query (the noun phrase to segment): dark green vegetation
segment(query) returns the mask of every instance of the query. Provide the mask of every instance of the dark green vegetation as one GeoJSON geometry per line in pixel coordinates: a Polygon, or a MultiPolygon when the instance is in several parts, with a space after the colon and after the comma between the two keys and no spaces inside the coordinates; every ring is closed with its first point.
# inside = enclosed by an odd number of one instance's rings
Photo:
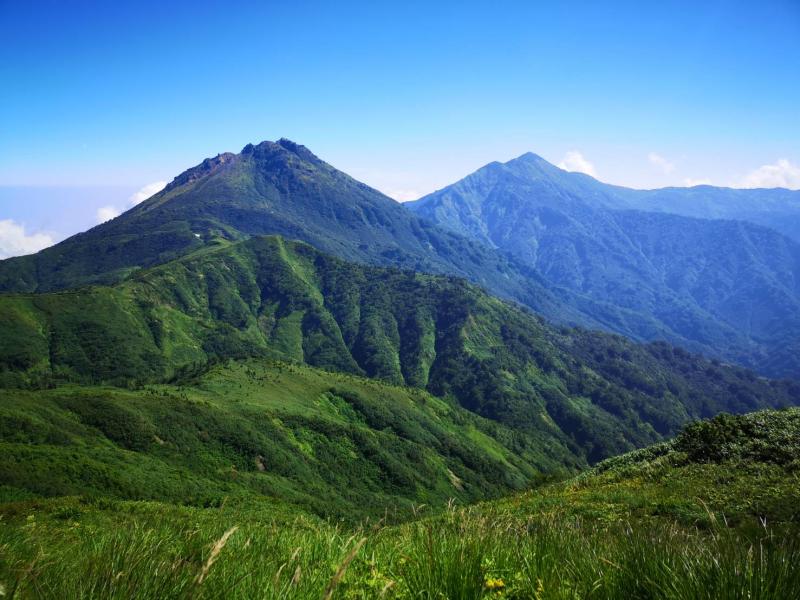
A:
{"type": "Polygon", "coordinates": [[[320,253],[305,244],[263,237],[198,253],[137,274],[115,287],[92,287],[48,294],[0,296],[3,336],[0,342],[0,379],[6,386],[43,387],[66,382],[134,386],[178,377],[211,360],[253,357],[280,359],[424,389],[437,396],[452,398],[465,409],[533,436],[544,453],[567,464],[596,461],[673,435],[688,419],[712,416],[723,410],[739,412],[799,403],[800,385],[761,379],[747,371],[710,362],[662,344],[640,346],[616,336],[579,330],[554,329],[526,311],[496,299],[461,280],[353,265],[320,253]]]}
{"type": "Polygon", "coordinates": [[[800,193],[783,190],[722,190],[709,187],[642,192],[603,184],[583,174],[565,172],[530,153],[504,164],[492,163],[452,185],[409,205],[412,211],[441,226],[508,253],[541,274],[564,301],[609,329],[641,341],[660,339],[706,355],[741,364],[773,376],[800,376],[800,244],[763,225],[779,222],[790,228],[800,217],[800,193]],[[746,219],[751,214],[757,224],[723,219],[746,219]],[[686,214],[718,219],[688,218],[686,214]]]}
{"type": "Polygon", "coordinates": [[[178,507],[166,504],[80,498],[22,501],[0,507],[0,585],[6,596],[28,598],[100,597],[175,598],[322,598],[328,593],[341,598],[459,598],[616,599],[620,598],[793,600],[800,597],[800,547],[797,542],[800,495],[800,410],[793,410],[723,418],[690,427],[675,441],[606,462],[575,480],[550,485],[510,499],[462,509],[456,506],[437,514],[425,511],[409,523],[391,526],[371,521],[359,527],[334,525],[274,503],[228,503],[217,508],[178,507]],[[788,445],[794,456],[765,454],[764,449],[788,445]]]}
{"type": "Polygon", "coordinates": [[[134,391],[106,387],[72,386],[37,392],[7,390],[0,393],[0,501],[42,496],[87,495],[125,499],[145,499],[197,506],[213,506],[254,497],[275,498],[321,515],[345,518],[408,516],[412,504],[442,504],[450,498],[473,501],[524,488],[541,472],[580,465],[563,446],[543,447],[531,436],[487,420],[421,391],[295,365],[258,362],[220,364],[180,385],[153,385],[134,391]]]}

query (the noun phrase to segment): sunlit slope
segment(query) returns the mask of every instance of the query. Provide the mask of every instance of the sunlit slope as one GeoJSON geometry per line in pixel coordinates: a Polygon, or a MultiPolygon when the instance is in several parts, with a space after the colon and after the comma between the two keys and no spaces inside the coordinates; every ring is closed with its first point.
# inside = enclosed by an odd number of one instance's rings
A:
{"type": "Polygon", "coordinates": [[[667,522],[674,521],[686,526],[712,527],[718,523],[758,532],[768,525],[800,526],[800,409],[792,408],[779,411],[763,411],[735,416],[724,414],[709,420],[692,423],[675,438],[669,441],[609,459],[571,480],[538,491],[514,496],[484,506],[485,510],[509,511],[518,515],[548,512],[573,515],[609,523],[634,520],[667,522]]]}

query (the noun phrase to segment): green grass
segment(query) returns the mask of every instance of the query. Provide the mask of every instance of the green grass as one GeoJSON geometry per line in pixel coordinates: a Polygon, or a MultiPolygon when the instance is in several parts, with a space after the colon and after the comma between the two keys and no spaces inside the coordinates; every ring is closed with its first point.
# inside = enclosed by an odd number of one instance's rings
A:
{"type": "Polygon", "coordinates": [[[755,425],[756,439],[728,436],[743,452],[717,461],[698,461],[680,448],[704,436],[690,427],[677,441],[609,461],[575,479],[501,500],[465,507],[455,504],[419,508],[410,522],[390,525],[376,518],[350,525],[321,519],[280,502],[236,498],[212,509],[158,503],[81,498],[18,501],[0,506],[0,585],[7,596],[26,598],[323,598],[328,591],[336,598],[463,598],[614,599],[622,597],[672,599],[792,599],[800,597],[800,518],[783,508],[800,506],[799,461],[778,461],[747,451],[777,434],[797,441],[800,410],[755,415],[709,425],[729,432],[755,425]],[[785,500],[785,506],[740,502],[763,487],[761,496],[785,500]]]}
{"type": "Polygon", "coordinates": [[[37,598],[321,598],[334,581],[336,573],[361,540],[365,540],[333,590],[336,598],[577,598],[792,599],[800,592],[800,550],[795,537],[778,535],[765,530],[752,538],[718,524],[704,531],[665,524],[605,524],[561,515],[556,518],[454,508],[438,517],[389,528],[377,522],[350,529],[310,518],[257,507],[223,507],[219,509],[177,508],[155,504],[122,502],[98,506],[72,499],[8,506],[2,512],[4,525],[0,530],[0,582],[8,595],[37,598]],[[236,527],[210,567],[206,569],[216,542],[236,527]]]}

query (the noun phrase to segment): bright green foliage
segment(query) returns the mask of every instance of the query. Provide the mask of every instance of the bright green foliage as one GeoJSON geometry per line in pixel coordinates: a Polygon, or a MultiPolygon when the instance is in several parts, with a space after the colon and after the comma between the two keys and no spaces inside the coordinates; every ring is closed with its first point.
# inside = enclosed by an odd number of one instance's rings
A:
{"type": "Polygon", "coordinates": [[[642,347],[615,336],[578,330],[555,330],[524,310],[491,297],[462,280],[354,265],[322,254],[306,245],[275,238],[257,238],[199,253],[139,273],[115,287],[91,287],[49,294],[0,296],[5,335],[0,346],[0,376],[7,386],[46,387],[54,382],[110,383],[129,387],[174,378],[210,360],[257,357],[296,361],[333,371],[364,375],[396,384],[424,388],[439,397],[452,397],[466,409],[532,435],[547,455],[564,457],[564,448],[578,460],[592,462],[671,436],[689,419],[711,416],[725,410],[738,412],[796,403],[800,394],[797,384],[765,381],[744,370],[722,366],[660,344],[642,347]]]}
{"type": "MultiPolygon", "coordinates": [[[[797,461],[787,464],[763,463],[757,454],[746,453],[714,463],[694,463],[685,453],[664,445],[606,462],[576,480],[550,485],[510,499],[436,513],[423,512],[410,522],[391,526],[370,520],[357,527],[325,522],[273,501],[231,501],[215,508],[178,507],[167,504],[79,498],[18,502],[0,507],[0,585],[7,595],[23,597],[170,598],[322,598],[327,589],[336,598],[459,598],[616,599],[620,598],[797,600],[800,596],[799,515],[775,511],[771,504],[741,506],[742,491],[763,488],[762,496],[796,507],[800,502],[797,461]],[[761,469],[778,469],[784,480],[767,487],[761,469]]],[[[742,433],[727,436],[728,443],[748,447],[750,432],[762,440],[796,439],[798,410],[718,420],[710,426],[742,433]]],[[[698,439],[697,426],[682,433],[677,444],[698,439]]]]}
{"type": "Polygon", "coordinates": [[[545,471],[576,467],[580,464],[563,445],[543,450],[532,437],[484,419],[421,391],[295,365],[252,361],[219,365],[182,386],[154,385],[135,391],[89,386],[69,386],[37,392],[14,390],[0,392],[0,499],[83,494],[132,499],[152,499],[200,506],[221,504],[225,498],[274,497],[324,515],[354,518],[370,515],[396,518],[408,512],[412,504],[441,503],[452,497],[468,502],[523,488],[545,471]]]}
{"type": "Polygon", "coordinates": [[[667,519],[688,526],[710,527],[717,521],[724,521],[729,525],[762,527],[762,521],[781,525],[800,525],[800,409],[794,408],[778,411],[767,411],[735,416],[723,414],[710,420],[690,424],[673,440],[606,460],[569,482],[553,486],[550,494],[523,494],[498,504],[518,511],[535,512],[561,511],[566,504],[575,515],[607,522],[618,522],[632,517],[649,521],[667,519]]]}

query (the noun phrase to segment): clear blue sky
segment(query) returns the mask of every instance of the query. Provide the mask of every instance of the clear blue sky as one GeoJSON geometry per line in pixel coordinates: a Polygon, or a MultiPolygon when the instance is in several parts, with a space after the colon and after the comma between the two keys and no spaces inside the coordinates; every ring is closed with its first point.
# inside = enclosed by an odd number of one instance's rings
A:
{"type": "MultiPolygon", "coordinates": [[[[306,145],[328,162],[401,199],[440,188],[488,162],[533,151],[558,164],[571,152],[567,166],[592,170],[600,179],[644,188],[706,180],[722,185],[740,184],[757,168],[787,160],[789,186],[800,159],[800,0],[745,2],[435,2],[324,2],[18,2],[0,1],[0,186],[118,186],[124,197],[107,199],[122,208],[131,189],[171,178],[184,169],[222,151],[239,151],[246,143],[285,136],[306,145]]],[[[25,222],[29,230],[46,227],[19,207],[19,194],[0,194],[0,218],[25,222]]]]}

